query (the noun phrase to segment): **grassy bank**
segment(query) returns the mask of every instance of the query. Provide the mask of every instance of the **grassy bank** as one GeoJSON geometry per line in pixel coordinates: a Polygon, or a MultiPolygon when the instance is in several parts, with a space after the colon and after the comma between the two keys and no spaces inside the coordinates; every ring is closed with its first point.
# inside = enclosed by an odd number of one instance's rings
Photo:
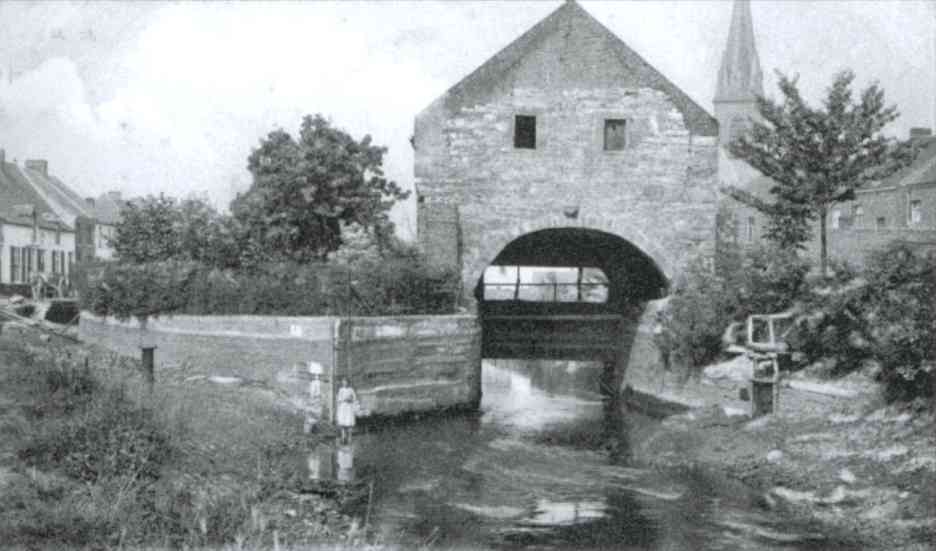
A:
{"type": "Polygon", "coordinates": [[[0,434],[0,541],[9,546],[33,549],[142,547],[157,548],[201,547],[270,548],[277,542],[285,547],[321,543],[362,543],[366,534],[356,521],[339,513],[336,502],[316,494],[299,493],[300,463],[315,439],[302,433],[302,420],[270,390],[246,386],[218,385],[186,378],[184,373],[165,373],[151,393],[143,382],[136,362],[54,338],[46,342],[32,329],[7,326],[0,337],[0,434]]]}

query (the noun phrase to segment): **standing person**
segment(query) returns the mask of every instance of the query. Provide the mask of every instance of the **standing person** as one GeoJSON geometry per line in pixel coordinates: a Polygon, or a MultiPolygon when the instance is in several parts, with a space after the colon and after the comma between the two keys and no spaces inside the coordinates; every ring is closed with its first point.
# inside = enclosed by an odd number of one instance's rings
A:
{"type": "Polygon", "coordinates": [[[668,312],[661,310],[656,311],[655,323],[653,329],[653,341],[658,351],[661,367],[660,391],[662,391],[665,385],[665,373],[671,370],[671,356],[674,352],[675,342],[669,323],[670,322],[668,312]]]}
{"type": "Polygon", "coordinates": [[[337,395],[336,421],[340,431],[341,441],[345,443],[350,442],[351,433],[356,421],[356,411],[357,397],[347,378],[348,377],[344,377],[337,395]]]}

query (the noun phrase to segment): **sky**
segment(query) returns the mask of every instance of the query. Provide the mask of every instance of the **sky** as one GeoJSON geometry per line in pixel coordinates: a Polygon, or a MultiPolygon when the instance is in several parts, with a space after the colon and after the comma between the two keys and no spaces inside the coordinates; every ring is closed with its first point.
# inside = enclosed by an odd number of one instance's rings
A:
{"type": "MultiPolygon", "coordinates": [[[[86,197],[117,189],[127,196],[164,193],[175,196],[202,196],[221,210],[251,183],[245,159],[264,136],[278,127],[295,134],[303,114],[321,113],[357,138],[367,134],[389,150],[384,162],[387,175],[407,189],[412,189],[413,153],[409,143],[415,115],[442,93],[559,6],[562,1],[395,1],[238,3],[230,2],[0,2],[0,145],[9,159],[45,158],[50,171],[86,197]]],[[[888,131],[904,137],[912,126],[933,126],[936,91],[936,3],[919,0],[858,1],[755,0],[750,4],[767,95],[777,95],[774,70],[797,75],[806,99],[817,102],[837,71],[853,68],[859,88],[877,80],[903,115],[888,131]]],[[[581,5],[711,113],[717,72],[733,5],[727,0],[631,1],[581,1],[581,5]]],[[[417,227],[413,197],[392,213],[402,236],[412,237],[417,227]]]]}

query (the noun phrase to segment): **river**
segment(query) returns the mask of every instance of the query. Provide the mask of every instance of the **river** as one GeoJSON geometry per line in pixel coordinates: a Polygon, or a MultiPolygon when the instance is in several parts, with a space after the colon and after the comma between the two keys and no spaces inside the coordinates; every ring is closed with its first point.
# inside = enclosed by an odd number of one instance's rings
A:
{"type": "Polygon", "coordinates": [[[639,468],[629,462],[628,435],[633,426],[655,422],[632,414],[620,415],[620,409],[602,400],[600,366],[577,363],[484,361],[482,411],[475,415],[434,416],[359,428],[350,446],[322,446],[307,458],[306,476],[373,481],[373,497],[355,511],[376,528],[382,541],[402,542],[407,547],[494,549],[620,549],[624,550],[765,549],[835,549],[837,545],[766,510],[760,497],[740,485],[700,472],[679,473],[639,468]]]}

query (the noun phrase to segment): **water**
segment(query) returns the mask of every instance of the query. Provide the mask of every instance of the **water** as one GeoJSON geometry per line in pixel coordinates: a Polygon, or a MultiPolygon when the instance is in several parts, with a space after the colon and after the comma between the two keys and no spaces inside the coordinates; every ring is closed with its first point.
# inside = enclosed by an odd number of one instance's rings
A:
{"type": "Polygon", "coordinates": [[[627,428],[651,420],[620,415],[601,398],[599,366],[485,362],[481,414],[438,417],[360,429],[350,447],[320,447],[307,460],[307,476],[373,481],[373,497],[369,508],[365,499],[356,510],[389,541],[444,548],[681,550],[686,549],[829,549],[837,546],[763,508],[759,497],[741,487],[697,473],[681,474],[636,468],[628,463],[627,428]]]}

